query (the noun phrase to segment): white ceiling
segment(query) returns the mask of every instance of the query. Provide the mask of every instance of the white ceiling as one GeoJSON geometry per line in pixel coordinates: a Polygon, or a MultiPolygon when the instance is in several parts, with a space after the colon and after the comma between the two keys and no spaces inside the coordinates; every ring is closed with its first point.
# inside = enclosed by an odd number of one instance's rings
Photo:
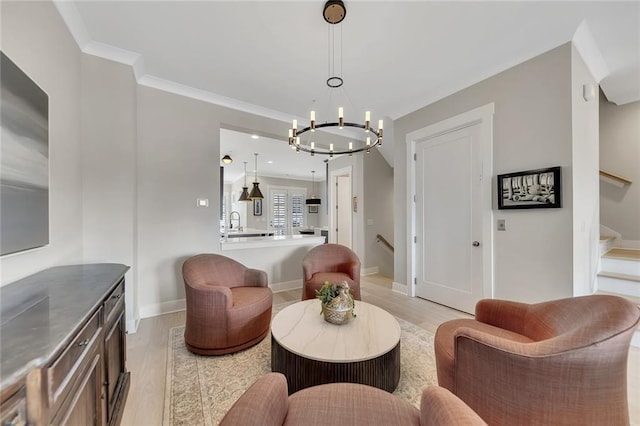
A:
{"type": "MultiPolygon", "coordinates": [[[[360,121],[365,109],[370,110],[374,122],[383,117],[395,119],[573,39],[587,60],[610,101],[622,104],[640,99],[640,2],[518,1],[514,2],[363,1],[346,1],[347,14],[343,24],[334,27],[336,34],[342,33],[342,76],[345,82],[343,90],[332,92],[344,100],[346,121],[360,121]]],[[[110,50],[128,54],[140,80],[148,82],[170,82],[208,94],[210,99],[286,121],[295,118],[305,120],[310,109],[317,109],[320,123],[330,114],[325,82],[328,76],[328,25],[322,18],[323,1],[59,1],[55,3],[83,51],[95,53],[110,50]]],[[[393,148],[387,143],[382,151],[389,162],[393,148]]]]}

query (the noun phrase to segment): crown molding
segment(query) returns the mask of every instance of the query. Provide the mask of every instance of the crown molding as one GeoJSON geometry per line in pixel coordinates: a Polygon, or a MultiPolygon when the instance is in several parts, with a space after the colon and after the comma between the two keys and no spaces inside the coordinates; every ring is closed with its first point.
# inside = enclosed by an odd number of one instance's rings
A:
{"type": "Polygon", "coordinates": [[[572,43],[580,54],[595,80],[599,83],[610,74],[608,67],[600,50],[597,46],[587,23],[585,19],[580,24],[576,30],[572,39],[572,43]]]}

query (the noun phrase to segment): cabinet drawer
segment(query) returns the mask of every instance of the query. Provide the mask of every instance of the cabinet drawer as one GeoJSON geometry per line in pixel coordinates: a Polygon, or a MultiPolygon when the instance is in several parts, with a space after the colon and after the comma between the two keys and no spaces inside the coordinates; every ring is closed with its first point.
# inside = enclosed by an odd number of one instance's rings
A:
{"type": "Polygon", "coordinates": [[[24,388],[23,388],[0,405],[0,424],[3,426],[26,426],[26,393],[24,388]]]}
{"type": "Polygon", "coordinates": [[[73,379],[78,377],[75,374],[85,358],[90,349],[95,343],[100,330],[100,319],[102,308],[101,306],[94,314],[87,323],[67,347],[62,354],[47,370],[49,407],[52,407],[56,405],[72,383],[73,379]]]}
{"type": "Polygon", "coordinates": [[[124,280],[122,280],[106,299],[104,303],[104,310],[105,322],[109,317],[111,313],[124,298],[124,280]]]}

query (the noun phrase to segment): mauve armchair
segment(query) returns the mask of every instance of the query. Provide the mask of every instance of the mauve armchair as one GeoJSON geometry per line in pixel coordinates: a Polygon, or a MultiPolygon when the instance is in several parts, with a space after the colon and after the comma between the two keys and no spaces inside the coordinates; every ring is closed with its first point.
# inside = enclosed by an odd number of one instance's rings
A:
{"type": "Polygon", "coordinates": [[[486,426],[485,422],[460,400],[443,387],[431,386],[422,391],[420,410],[407,402],[383,390],[365,385],[350,383],[332,383],[310,387],[296,392],[289,396],[286,377],[279,373],[269,373],[257,380],[235,403],[221,421],[220,426],[298,426],[332,426],[337,425],[360,426],[380,425],[423,426],[486,426]]]}
{"type": "Polygon", "coordinates": [[[219,355],[240,351],[258,343],[268,334],[271,318],[273,298],[272,293],[267,284],[267,274],[263,271],[247,268],[235,260],[216,254],[199,254],[188,259],[184,262],[182,270],[186,294],[186,304],[185,345],[192,352],[203,355],[219,355]]]}
{"type": "Polygon", "coordinates": [[[361,300],[360,289],[360,270],[361,264],[359,258],[352,250],[345,246],[337,244],[325,244],[314,247],[305,254],[302,262],[303,276],[303,287],[302,300],[312,299],[316,297],[315,291],[320,289],[325,282],[329,282],[335,284],[345,281],[349,284],[351,292],[355,300],[361,300]]]}
{"type": "Polygon", "coordinates": [[[491,425],[629,425],[627,390],[627,363],[630,341],[640,322],[640,311],[636,305],[621,297],[606,295],[590,295],[535,304],[527,304],[501,300],[482,300],[476,306],[475,319],[461,319],[445,322],[437,329],[434,344],[439,385],[449,389],[491,425]]]}

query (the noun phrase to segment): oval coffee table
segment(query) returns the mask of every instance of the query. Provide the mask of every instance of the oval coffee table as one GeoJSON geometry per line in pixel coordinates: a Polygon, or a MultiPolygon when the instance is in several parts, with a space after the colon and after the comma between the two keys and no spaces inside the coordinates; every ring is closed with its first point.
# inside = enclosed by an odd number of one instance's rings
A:
{"type": "Polygon", "coordinates": [[[321,314],[321,303],[317,298],[296,303],[285,308],[274,317],[271,324],[272,344],[271,348],[272,370],[286,375],[290,394],[304,388],[325,383],[342,382],[359,383],[377,387],[392,393],[398,385],[400,375],[400,326],[392,315],[378,307],[361,301],[355,301],[355,312],[357,317],[342,325],[336,325],[326,322],[321,314]]]}

